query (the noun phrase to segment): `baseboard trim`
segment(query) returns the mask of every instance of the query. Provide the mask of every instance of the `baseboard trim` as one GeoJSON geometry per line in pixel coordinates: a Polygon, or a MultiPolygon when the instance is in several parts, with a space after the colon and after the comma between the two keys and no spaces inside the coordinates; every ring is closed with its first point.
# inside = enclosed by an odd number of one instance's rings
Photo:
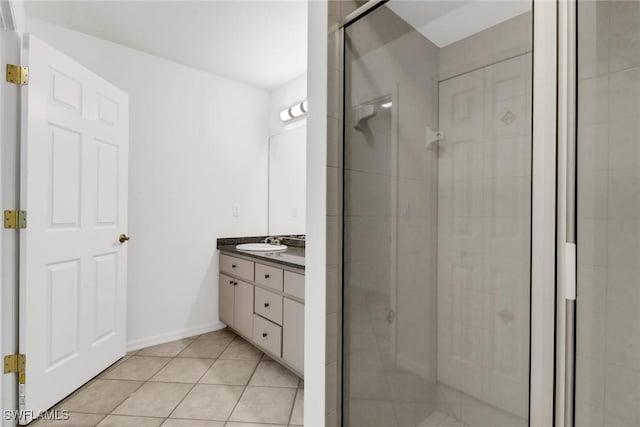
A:
{"type": "Polygon", "coordinates": [[[127,342],[127,352],[134,351],[144,348],[177,340],[190,337],[196,335],[223,329],[227,326],[220,321],[212,323],[196,326],[191,328],[174,331],[168,333],[160,334],[127,342]]]}

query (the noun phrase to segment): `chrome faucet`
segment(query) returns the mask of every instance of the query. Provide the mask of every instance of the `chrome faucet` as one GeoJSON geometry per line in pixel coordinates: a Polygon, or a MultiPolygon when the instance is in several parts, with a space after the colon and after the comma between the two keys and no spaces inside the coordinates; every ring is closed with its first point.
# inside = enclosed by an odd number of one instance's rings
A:
{"type": "Polygon", "coordinates": [[[280,245],[281,243],[281,238],[277,237],[267,237],[266,239],[265,237],[264,243],[266,243],[274,245],[280,245]]]}

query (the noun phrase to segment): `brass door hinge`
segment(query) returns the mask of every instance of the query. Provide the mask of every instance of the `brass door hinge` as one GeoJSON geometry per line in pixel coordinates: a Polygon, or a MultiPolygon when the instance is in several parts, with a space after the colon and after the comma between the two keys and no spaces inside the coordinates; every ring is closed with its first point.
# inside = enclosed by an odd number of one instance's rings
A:
{"type": "Polygon", "coordinates": [[[6,355],[4,358],[4,373],[7,374],[14,373],[18,373],[19,377],[19,384],[25,384],[26,376],[26,355],[22,354],[13,354],[11,355],[6,355]]]}
{"type": "Polygon", "coordinates": [[[28,84],[29,69],[30,68],[12,64],[6,64],[6,82],[22,85],[28,84]]]}
{"type": "Polygon", "coordinates": [[[26,211],[14,210],[4,210],[4,229],[23,229],[27,227],[26,211]]]}

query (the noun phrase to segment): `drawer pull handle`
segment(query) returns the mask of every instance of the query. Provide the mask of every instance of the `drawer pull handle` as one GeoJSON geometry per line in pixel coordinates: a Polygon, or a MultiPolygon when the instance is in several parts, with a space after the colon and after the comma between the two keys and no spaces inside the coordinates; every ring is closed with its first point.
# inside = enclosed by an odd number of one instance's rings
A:
{"type": "Polygon", "coordinates": [[[234,284],[234,282],[235,281],[231,280],[230,279],[229,284],[234,284]]]}
{"type": "Polygon", "coordinates": [[[268,335],[266,332],[263,332],[262,335],[265,339],[268,335]]]}
{"type": "Polygon", "coordinates": [[[270,305],[270,303],[266,302],[264,304],[265,309],[266,307],[267,309],[270,305]]]}
{"type": "Polygon", "coordinates": [[[236,268],[236,264],[232,264],[232,268],[236,268]]]}
{"type": "Polygon", "coordinates": [[[234,286],[237,286],[239,284],[237,283],[239,282],[235,281],[233,282],[234,286]]]}
{"type": "Polygon", "coordinates": [[[266,274],[264,275],[265,279],[269,279],[270,275],[268,274],[266,274]]]}

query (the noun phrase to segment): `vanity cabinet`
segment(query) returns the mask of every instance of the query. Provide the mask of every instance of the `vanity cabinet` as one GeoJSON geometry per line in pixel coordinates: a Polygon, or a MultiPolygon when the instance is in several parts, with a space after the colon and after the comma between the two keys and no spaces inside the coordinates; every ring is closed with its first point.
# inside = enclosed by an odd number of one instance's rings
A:
{"type": "Polygon", "coordinates": [[[220,253],[219,310],[220,320],[248,341],[260,348],[271,357],[289,368],[297,374],[303,377],[304,343],[304,275],[302,270],[293,271],[286,267],[232,255],[220,253]]]}

